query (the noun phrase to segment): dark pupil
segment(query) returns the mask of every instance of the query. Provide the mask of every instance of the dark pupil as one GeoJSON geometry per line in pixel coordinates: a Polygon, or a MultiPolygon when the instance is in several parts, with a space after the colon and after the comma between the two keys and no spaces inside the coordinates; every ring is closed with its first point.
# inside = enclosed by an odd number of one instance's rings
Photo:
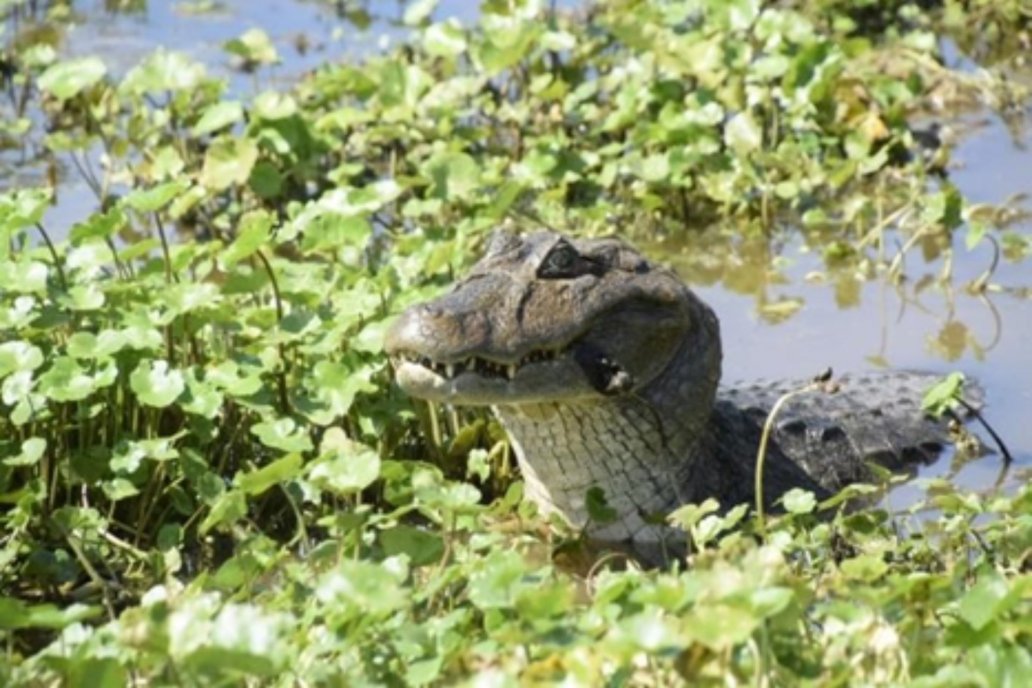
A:
{"type": "Polygon", "coordinates": [[[556,269],[562,270],[570,268],[574,261],[574,252],[568,247],[562,247],[553,252],[550,261],[551,265],[556,269]]]}

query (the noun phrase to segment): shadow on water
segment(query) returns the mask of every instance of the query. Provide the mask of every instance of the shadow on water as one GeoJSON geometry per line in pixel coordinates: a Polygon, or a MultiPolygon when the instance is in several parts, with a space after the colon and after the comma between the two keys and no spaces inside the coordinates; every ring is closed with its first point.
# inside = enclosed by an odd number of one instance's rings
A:
{"type": "MultiPolygon", "coordinates": [[[[809,377],[828,365],[841,372],[882,366],[943,372],[960,370],[977,379],[988,392],[989,418],[1006,440],[1017,461],[1009,480],[1022,480],[1032,466],[1032,433],[1025,427],[1032,402],[1032,283],[1026,263],[1002,261],[992,280],[1002,289],[975,296],[958,286],[975,279],[993,258],[985,242],[969,252],[958,232],[953,253],[954,288],[930,286],[943,267],[941,258],[922,264],[919,253],[908,258],[906,283],[896,288],[888,280],[826,267],[818,249],[790,231],[782,246],[773,241],[740,239],[720,252],[705,235],[689,237],[686,244],[652,246],[651,253],[675,265],[721,316],[725,347],[725,379],[809,377]],[[777,251],[776,270],[770,270],[771,251],[777,251]]],[[[408,33],[399,20],[405,4],[390,2],[347,3],[309,0],[194,0],[154,2],[74,2],[74,13],[56,25],[55,46],[62,55],[100,55],[114,75],[120,75],[158,46],[184,51],[230,82],[230,91],[246,98],[266,88],[286,86],[323,62],[351,59],[385,49],[408,33]],[[255,26],[266,30],[283,61],[256,76],[235,70],[222,44],[255,26]]],[[[956,166],[948,175],[971,202],[1000,203],[1018,194],[1032,194],[1032,139],[1028,131],[1028,105],[1014,118],[982,110],[964,113],[956,124],[964,129],[954,146],[956,166]]],[[[58,166],[58,200],[45,221],[60,236],[96,206],[96,199],[74,170],[58,166]]],[[[42,162],[18,164],[17,152],[0,151],[0,188],[44,183],[49,170],[42,162]]],[[[996,480],[1001,462],[996,454],[961,468],[957,480],[966,487],[987,488],[996,480]]],[[[435,10],[437,17],[471,21],[476,15],[476,2],[445,0],[435,10]]],[[[977,66],[949,44],[944,51],[952,65],[973,71],[977,66]]],[[[940,461],[923,475],[949,475],[949,461],[940,461]]]]}

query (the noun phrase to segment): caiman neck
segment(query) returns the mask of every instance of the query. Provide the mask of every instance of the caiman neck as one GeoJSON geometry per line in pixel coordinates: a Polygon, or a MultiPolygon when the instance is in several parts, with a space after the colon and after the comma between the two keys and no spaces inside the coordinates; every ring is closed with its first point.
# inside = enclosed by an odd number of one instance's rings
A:
{"type": "Polygon", "coordinates": [[[498,406],[494,409],[509,434],[525,480],[525,494],[545,512],[560,512],[575,528],[587,527],[589,536],[602,540],[659,540],[664,530],[649,523],[681,504],[698,501],[715,490],[709,479],[717,474],[709,464],[715,454],[710,429],[714,397],[720,373],[719,337],[712,337],[708,346],[699,348],[699,338],[688,338],[665,371],[651,384],[633,393],[588,401],[510,406],[498,406]],[[600,487],[618,518],[609,523],[592,523],[585,498],[592,487],[600,487]]]}

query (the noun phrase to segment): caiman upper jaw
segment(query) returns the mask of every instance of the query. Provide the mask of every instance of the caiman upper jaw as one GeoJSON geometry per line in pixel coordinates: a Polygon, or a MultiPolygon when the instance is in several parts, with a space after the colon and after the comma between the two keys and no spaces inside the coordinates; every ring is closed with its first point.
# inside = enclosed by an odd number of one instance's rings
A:
{"type": "Polygon", "coordinates": [[[483,377],[506,378],[513,381],[519,369],[531,363],[554,360],[563,353],[563,349],[556,350],[535,350],[523,356],[515,362],[500,362],[477,356],[470,356],[457,361],[447,362],[435,361],[428,356],[408,351],[398,351],[391,354],[392,362],[396,368],[403,362],[419,365],[448,380],[452,379],[466,372],[471,372],[483,377]]]}
{"type": "Polygon", "coordinates": [[[482,405],[501,404],[515,405],[593,399],[631,392],[658,376],[685,341],[692,324],[690,293],[671,272],[650,266],[638,253],[614,239],[570,240],[548,231],[494,243],[487,253],[453,289],[432,300],[411,307],[399,316],[387,333],[385,348],[393,361],[399,386],[414,397],[460,404],[482,405]]]}

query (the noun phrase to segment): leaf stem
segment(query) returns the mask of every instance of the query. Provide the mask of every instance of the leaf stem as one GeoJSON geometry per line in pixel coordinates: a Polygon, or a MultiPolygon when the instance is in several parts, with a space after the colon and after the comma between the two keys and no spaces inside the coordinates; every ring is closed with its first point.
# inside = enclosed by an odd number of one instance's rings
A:
{"type": "MultiPolygon", "coordinates": [[[[281,413],[285,415],[290,414],[290,408],[286,376],[289,363],[286,354],[285,346],[281,340],[277,345],[280,359],[280,369],[276,375],[278,384],[279,401],[281,413]]],[[[275,274],[270,262],[261,250],[257,250],[256,255],[264,266],[269,277],[273,291],[277,317],[277,323],[281,324],[284,317],[284,311],[281,294],[275,274]]]]}
{"type": "Polygon", "coordinates": [[[41,235],[51,255],[63,291],[68,292],[68,286],[61,262],[54,246],[48,234],[40,222],[36,222],[35,226],[41,235]]]}
{"type": "Polygon", "coordinates": [[[761,538],[766,538],[766,526],[764,504],[764,470],[768,445],[775,419],[784,404],[794,397],[809,392],[821,389],[830,377],[830,370],[806,384],[783,394],[776,400],[766,418],[763,427],[757,454],[754,480],[755,506],[761,538]]]}

